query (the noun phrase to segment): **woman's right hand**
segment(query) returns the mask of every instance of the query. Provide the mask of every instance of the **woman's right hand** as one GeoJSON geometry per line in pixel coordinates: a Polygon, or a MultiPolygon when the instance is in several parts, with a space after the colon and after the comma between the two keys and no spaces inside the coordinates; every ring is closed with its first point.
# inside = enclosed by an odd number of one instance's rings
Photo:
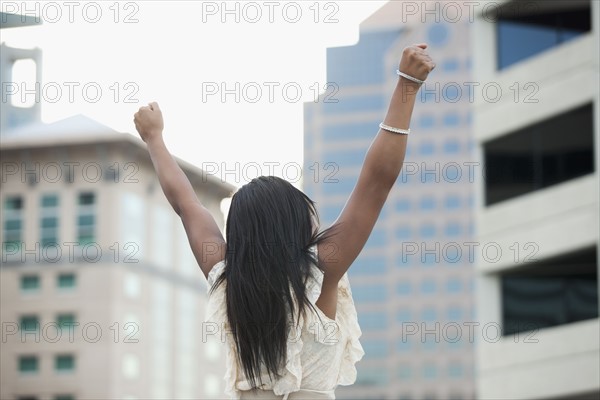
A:
{"type": "Polygon", "coordinates": [[[141,107],[138,112],[134,114],[134,122],[136,129],[143,141],[147,143],[156,137],[161,137],[164,125],[161,109],[156,102],[152,102],[147,106],[141,107]]]}
{"type": "Polygon", "coordinates": [[[403,52],[399,67],[399,71],[418,79],[425,81],[431,71],[435,68],[435,64],[426,51],[427,44],[422,43],[407,47],[403,51],[403,52]]]}

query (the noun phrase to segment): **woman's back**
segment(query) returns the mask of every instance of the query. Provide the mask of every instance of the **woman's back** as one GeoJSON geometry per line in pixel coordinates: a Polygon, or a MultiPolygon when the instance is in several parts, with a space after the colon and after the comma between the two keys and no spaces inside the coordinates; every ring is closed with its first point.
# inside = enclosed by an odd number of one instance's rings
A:
{"type": "MultiPolygon", "coordinates": [[[[337,385],[350,385],[356,380],[355,363],[361,359],[364,352],[358,340],[361,333],[347,275],[339,282],[337,311],[335,321],[329,318],[315,305],[321,293],[324,273],[313,264],[306,286],[306,292],[310,305],[295,323],[291,322],[287,342],[287,351],[284,368],[279,371],[280,377],[272,379],[264,367],[261,377],[263,391],[272,391],[273,396],[284,396],[300,391],[299,395],[324,396],[321,398],[334,398],[334,391],[337,385]]],[[[227,354],[227,367],[228,373],[225,378],[226,393],[233,398],[245,397],[253,387],[244,374],[237,361],[237,354],[234,342],[227,331],[229,327],[225,310],[226,282],[210,292],[207,314],[207,322],[215,324],[226,331],[224,336],[219,331],[219,337],[226,338],[227,354]]],[[[225,268],[224,262],[218,262],[209,273],[208,284],[211,289],[225,268]]],[[[316,245],[311,250],[316,251],[316,245]]]]}

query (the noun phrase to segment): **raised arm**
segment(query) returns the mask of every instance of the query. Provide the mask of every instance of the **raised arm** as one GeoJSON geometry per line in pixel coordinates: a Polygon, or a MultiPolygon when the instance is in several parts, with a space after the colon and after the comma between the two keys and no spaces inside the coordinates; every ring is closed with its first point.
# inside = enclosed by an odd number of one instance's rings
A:
{"type": "MultiPolygon", "coordinates": [[[[404,159],[408,136],[379,129],[368,151],[356,185],[339,217],[332,225],[332,235],[319,244],[319,261],[325,271],[324,292],[327,286],[337,287],[337,283],[359,254],[371,233],[389,193],[401,170],[404,159]]],[[[383,123],[394,128],[408,129],[417,93],[420,85],[402,77],[398,81],[390,102],[388,111],[383,123]]],[[[424,81],[435,65],[425,51],[427,45],[421,44],[405,48],[399,67],[399,71],[424,81]]]]}
{"type": "Polygon", "coordinates": [[[168,150],[163,140],[162,134],[164,126],[161,110],[156,102],[141,108],[134,116],[135,127],[146,144],[163,192],[174,210],[180,217],[183,223],[191,247],[198,264],[206,277],[214,265],[225,257],[224,239],[214,219],[208,210],[200,203],[192,186],[187,177],[168,150]]]}

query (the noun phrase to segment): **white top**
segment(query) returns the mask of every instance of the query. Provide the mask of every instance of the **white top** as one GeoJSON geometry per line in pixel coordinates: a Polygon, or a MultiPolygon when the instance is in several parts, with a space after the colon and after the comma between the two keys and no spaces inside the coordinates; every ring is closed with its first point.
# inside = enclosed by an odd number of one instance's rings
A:
{"type": "MultiPolygon", "coordinates": [[[[263,384],[262,389],[271,390],[277,395],[288,395],[301,389],[331,393],[331,398],[337,385],[350,385],[355,382],[357,373],[354,364],[363,357],[364,352],[359,340],[361,332],[347,274],[343,276],[338,285],[338,294],[336,320],[329,319],[315,304],[320,294],[323,280],[323,272],[313,264],[307,286],[306,295],[317,311],[318,316],[308,307],[306,311],[306,320],[301,315],[298,327],[291,330],[288,340],[285,371],[280,371],[281,377],[275,381],[271,381],[266,371],[261,375],[263,384]]],[[[237,364],[235,344],[230,334],[224,335],[227,348],[226,355],[225,394],[231,398],[240,399],[240,391],[251,390],[250,384],[245,378],[242,367],[237,364]]],[[[209,297],[207,311],[207,322],[217,324],[225,333],[229,331],[226,314],[225,281],[209,297]]],[[[208,285],[209,291],[224,270],[224,261],[220,261],[213,267],[208,276],[208,285]]]]}

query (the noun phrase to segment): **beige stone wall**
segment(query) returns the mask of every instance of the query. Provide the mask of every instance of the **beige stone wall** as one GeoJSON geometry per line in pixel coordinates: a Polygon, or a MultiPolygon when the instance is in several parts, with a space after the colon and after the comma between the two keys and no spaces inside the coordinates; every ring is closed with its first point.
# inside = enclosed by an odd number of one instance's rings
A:
{"type": "MultiPolygon", "coordinates": [[[[9,256],[3,253],[0,284],[0,311],[4,336],[1,345],[0,399],[29,395],[48,400],[58,394],[70,394],[77,398],[201,398],[222,395],[223,351],[202,342],[202,324],[206,299],[205,279],[192,256],[179,219],[164,197],[145,149],[126,141],[122,143],[87,144],[78,146],[3,150],[2,205],[6,197],[18,194],[24,197],[22,238],[29,253],[9,256]],[[80,250],[74,250],[74,258],[70,259],[71,242],[77,241],[77,196],[80,191],[93,191],[96,195],[96,246],[87,246],[87,257],[82,259],[80,250]],[[41,195],[55,192],[59,197],[59,247],[63,256],[56,258],[35,245],[40,239],[41,195]],[[26,314],[38,315],[42,328],[37,343],[32,333],[21,339],[21,332],[9,334],[26,314]],[[57,313],[72,312],[79,323],[71,340],[68,331],[63,331],[61,339],[55,342],[56,330],[53,326],[57,313]],[[18,357],[22,354],[36,354],[39,358],[39,373],[28,375],[18,372],[18,357]],[[76,356],[74,373],[57,373],[54,369],[54,355],[67,352],[76,356]],[[20,278],[24,272],[39,274],[41,286],[37,293],[21,293],[20,278]],[[59,290],[56,284],[57,274],[66,271],[76,273],[76,287],[71,290],[59,290]],[[21,172],[21,163],[28,159],[38,170],[39,183],[30,186],[21,172]],[[56,164],[63,167],[63,179],[69,164],[73,166],[74,178],[72,184],[57,178],[56,164]],[[120,173],[116,179],[103,179],[109,171],[119,167],[120,173]],[[19,169],[17,173],[5,173],[8,164],[19,169]],[[98,166],[102,168],[102,179],[97,179],[98,166]],[[98,247],[103,255],[96,257],[98,247]],[[120,255],[115,262],[117,247],[120,255]]],[[[200,185],[198,177],[193,177],[198,195],[223,227],[219,192],[209,184],[200,185]]]]}

